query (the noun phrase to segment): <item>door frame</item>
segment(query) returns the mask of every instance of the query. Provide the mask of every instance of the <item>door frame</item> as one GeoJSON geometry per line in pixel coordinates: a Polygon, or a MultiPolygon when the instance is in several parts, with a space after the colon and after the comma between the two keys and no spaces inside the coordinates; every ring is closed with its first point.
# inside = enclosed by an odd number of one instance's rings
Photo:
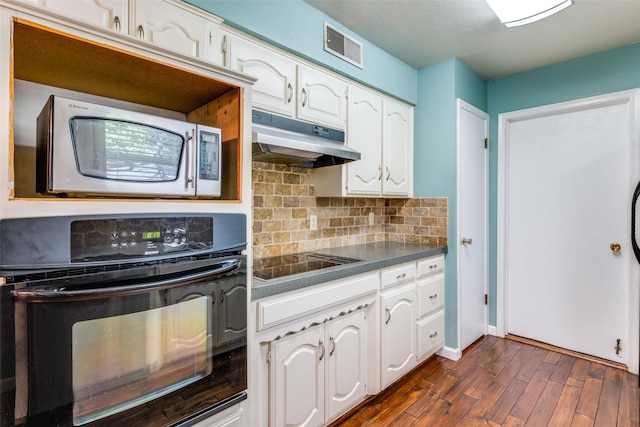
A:
{"type": "MultiPolygon", "coordinates": [[[[456,141],[457,145],[456,150],[457,155],[456,162],[457,177],[456,190],[457,199],[456,204],[456,238],[454,243],[457,247],[463,236],[461,234],[461,205],[460,201],[461,195],[461,161],[460,157],[461,147],[461,111],[465,110],[478,117],[484,119],[485,123],[485,138],[489,137],[489,114],[458,98],[457,101],[457,132],[456,141]]],[[[484,253],[485,255],[483,263],[484,269],[484,293],[488,296],[489,270],[489,266],[488,262],[489,256],[489,180],[489,151],[487,147],[484,152],[484,200],[485,210],[484,235],[484,253]]],[[[461,294],[462,288],[460,281],[462,269],[461,252],[458,248],[456,252],[457,279],[457,324],[459,325],[457,333],[457,339],[458,347],[461,353],[461,340],[462,320],[461,316],[462,310],[461,304],[463,299],[461,294]]],[[[488,304],[484,305],[484,333],[487,334],[488,330],[488,304]]]]}
{"type": "MultiPolygon", "coordinates": [[[[497,216],[497,283],[496,306],[496,335],[504,337],[508,328],[508,282],[508,215],[509,165],[507,160],[509,152],[509,125],[514,122],[568,112],[590,109],[601,106],[627,104],[630,117],[629,142],[629,175],[627,185],[627,204],[629,208],[627,212],[627,239],[624,244],[626,248],[631,248],[630,224],[630,205],[633,188],[640,179],[640,88],[618,92],[498,114],[497,216]]],[[[623,256],[629,257],[627,264],[629,268],[626,274],[628,281],[628,296],[629,306],[628,315],[627,340],[629,344],[628,355],[628,371],[638,374],[640,335],[640,265],[636,260],[632,250],[627,250],[623,256]]]]}

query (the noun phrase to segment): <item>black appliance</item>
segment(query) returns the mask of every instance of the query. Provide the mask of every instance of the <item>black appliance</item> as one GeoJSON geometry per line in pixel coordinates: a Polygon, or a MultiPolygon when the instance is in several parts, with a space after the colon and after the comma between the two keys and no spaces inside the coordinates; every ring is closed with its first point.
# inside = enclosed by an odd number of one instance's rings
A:
{"type": "Polygon", "coordinates": [[[0,221],[0,275],[5,283],[0,286],[0,426],[185,426],[193,424],[246,399],[247,377],[246,328],[247,324],[246,235],[246,217],[241,214],[128,215],[11,219],[0,221]]]}

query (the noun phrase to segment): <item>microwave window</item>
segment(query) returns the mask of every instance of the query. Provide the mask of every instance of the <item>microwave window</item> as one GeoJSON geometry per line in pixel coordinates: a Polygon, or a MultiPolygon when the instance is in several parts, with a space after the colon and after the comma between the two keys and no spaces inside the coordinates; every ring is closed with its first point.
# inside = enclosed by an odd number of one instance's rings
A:
{"type": "Polygon", "coordinates": [[[72,328],[72,381],[74,401],[73,408],[73,424],[79,426],[121,412],[158,398],[210,374],[212,370],[211,358],[212,332],[210,328],[210,296],[201,296],[172,305],[123,315],[76,322],[72,328]]]}
{"type": "Polygon", "coordinates": [[[163,182],[177,180],[181,156],[186,138],[178,134],[154,127],[138,123],[100,118],[72,117],[69,121],[78,170],[83,175],[103,179],[140,182],[163,182]]]}
{"type": "Polygon", "coordinates": [[[219,153],[219,134],[202,130],[200,131],[199,146],[199,178],[205,180],[210,180],[217,181],[219,178],[219,153]]]}

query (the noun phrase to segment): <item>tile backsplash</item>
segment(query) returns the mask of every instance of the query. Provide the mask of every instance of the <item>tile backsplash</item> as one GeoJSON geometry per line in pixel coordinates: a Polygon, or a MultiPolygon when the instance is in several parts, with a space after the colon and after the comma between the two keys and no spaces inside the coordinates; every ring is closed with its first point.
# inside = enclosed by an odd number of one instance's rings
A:
{"type": "Polygon", "coordinates": [[[314,197],[314,170],[260,162],[253,162],[252,176],[253,196],[253,257],[264,257],[348,245],[389,240],[401,242],[447,245],[448,198],[422,198],[400,199],[352,197],[347,198],[327,197],[314,197]],[[310,215],[317,215],[317,230],[310,230],[310,215]],[[370,225],[370,213],[373,213],[373,225],[370,225]]]}

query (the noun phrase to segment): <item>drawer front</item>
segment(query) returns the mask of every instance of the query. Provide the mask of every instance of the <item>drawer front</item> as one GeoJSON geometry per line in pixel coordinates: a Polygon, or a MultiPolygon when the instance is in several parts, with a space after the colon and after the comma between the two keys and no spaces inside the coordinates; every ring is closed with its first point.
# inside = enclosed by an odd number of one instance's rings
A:
{"type": "Polygon", "coordinates": [[[413,261],[412,263],[407,263],[392,267],[387,268],[382,270],[381,277],[381,285],[383,289],[402,283],[414,280],[416,276],[416,265],[413,261]]]}
{"type": "Polygon", "coordinates": [[[353,279],[341,280],[331,283],[281,295],[276,297],[262,299],[257,302],[258,322],[258,331],[288,322],[331,307],[375,292],[379,285],[379,279],[377,273],[370,273],[353,279]]]}
{"type": "Polygon", "coordinates": [[[417,346],[418,360],[422,359],[431,355],[444,346],[444,312],[440,312],[432,316],[417,322],[417,346]]]}
{"type": "Polygon", "coordinates": [[[420,279],[417,284],[418,312],[417,314],[419,319],[442,308],[444,304],[444,274],[440,274],[423,279],[420,279]]]}
{"type": "Polygon", "coordinates": [[[438,273],[444,271],[444,254],[439,256],[431,257],[427,259],[421,260],[417,262],[418,277],[426,276],[438,273]]]}

